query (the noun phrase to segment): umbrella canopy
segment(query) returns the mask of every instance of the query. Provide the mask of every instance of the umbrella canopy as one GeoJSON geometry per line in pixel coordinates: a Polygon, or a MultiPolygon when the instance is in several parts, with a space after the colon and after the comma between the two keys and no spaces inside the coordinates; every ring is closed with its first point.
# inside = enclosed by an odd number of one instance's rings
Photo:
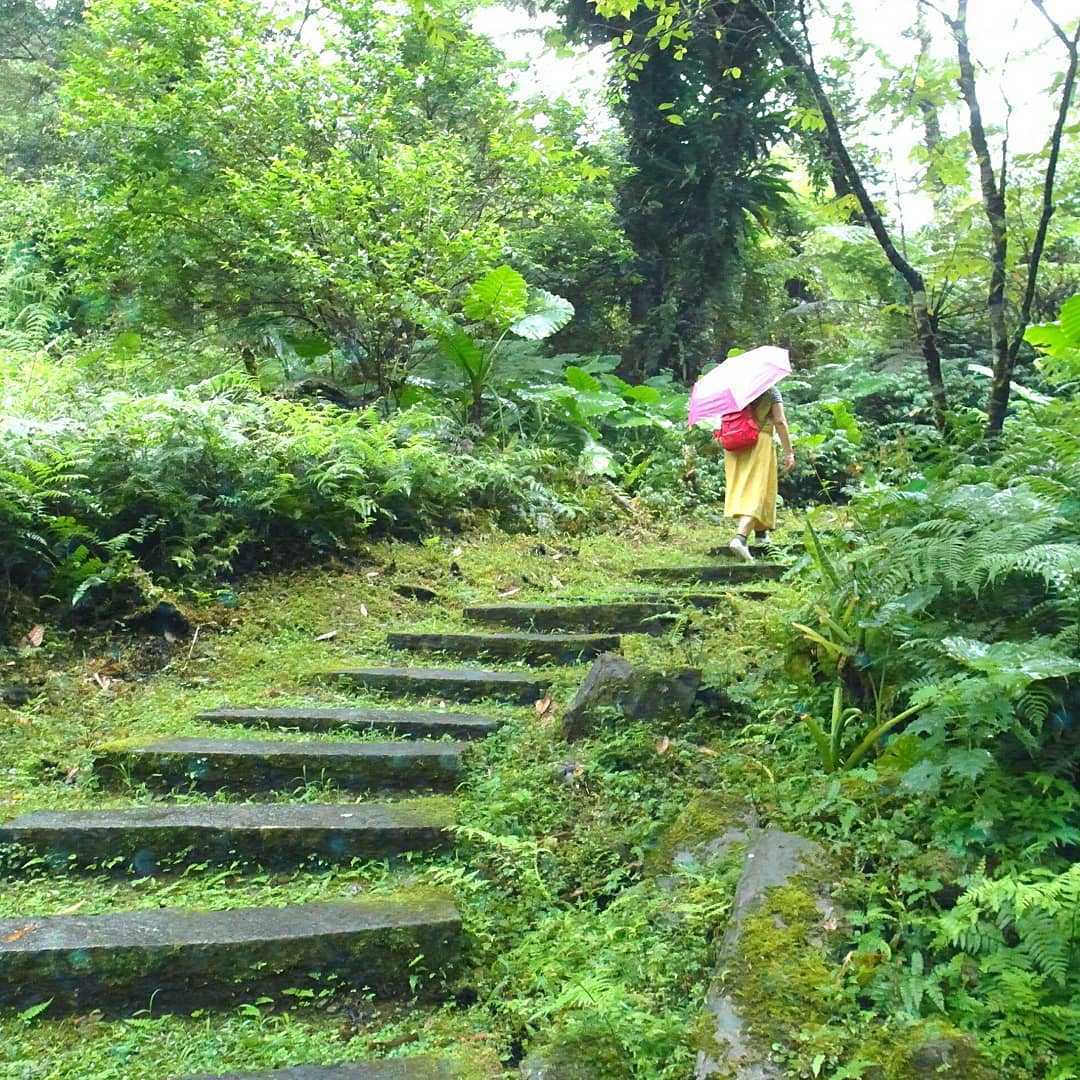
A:
{"type": "Polygon", "coordinates": [[[791,373],[788,350],[772,346],[764,346],[728,359],[698,380],[691,393],[689,411],[689,425],[692,426],[702,420],[721,416],[744,408],[791,373]]]}

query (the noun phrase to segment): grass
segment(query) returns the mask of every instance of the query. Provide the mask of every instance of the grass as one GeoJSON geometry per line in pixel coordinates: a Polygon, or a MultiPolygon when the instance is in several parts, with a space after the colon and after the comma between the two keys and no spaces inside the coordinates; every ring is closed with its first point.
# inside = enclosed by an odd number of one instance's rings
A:
{"type": "MultiPolygon", "coordinates": [[[[532,964],[521,952],[532,926],[539,944],[559,925],[588,939],[602,929],[601,903],[638,881],[648,838],[676,813],[691,772],[704,760],[691,748],[681,746],[660,760],[655,776],[643,783],[638,770],[656,758],[654,733],[643,729],[569,748],[562,740],[556,715],[538,718],[533,709],[488,702],[393,701],[385,696],[353,693],[319,679],[320,672],[337,666],[427,664],[461,668],[486,664],[392,653],[385,646],[386,631],[467,629],[461,610],[470,603],[550,601],[554,597],[626,599],[630,571],[681,550],[694,562],[713,540],[708,531],[688,527],[608,533],[574,539],[486,534],[414,545],[379,544],[361,562],[246,580],[237,590],[235,606],[187,603],[196,637],[170,644],[113,627],[102,630],[47,625],[44,645],[2,656],[4,682],[28,684],[35,692],[29,706],[1,712],[0,797],[4,818],[34,810],[136,805],[154,801],[146,790],[103,789],[92,772],[95,747],[118,740],[181,736],[362,741],[390,736],[342,731],[325,735],[202,723],[194,717],[202,710],[225,706],[343,705],[446,708],[501,717],[502,731],[469,751],[469,779],[457,798],[463,831],[456,853],[341,866],[309,865],[281,874],[240,866],[201,866],[138,881],[107,872],[57,873],[41,864],[3,882],[0,914],[20,916],[174,907],[213,909],[386,895],[434,885],[456,891],[475,944],[475,968],[454,991],[460,1003],[443,1008],[324,1003],[277,1013],[264,1004],[192,1018],[140,1016],[133,1019],[21,1017],[0,1019],[0,1077],[138,1079],[239,1067],[250,1068],[468,1047],[510,1054],[531,1023],[501,1013],[491,990],[508,973],[505,956],[532,964]],[[425,583],[440,594],[437,604],[404,599],[394,586],[425,583]]],[[[756,608],[735,598],[714,612],[693,614],[671,636],[625,638],[629,659],[669,666],[705,662],[732,672],[744,659],[727,638],[732,621],[756,608]]],[[[494,661],[491,666],[544,671],[555,679],[552,697],[565,707],[586,668],[540,669],[494,661]]],[[[310,783],[272,799],[355,801],[355,796],[310,783]]],[[[709,951],[705,927],[693,938],[691,971],[706,972],[709,951]]],[[[698,1005],[674,976],[680,999],[667,1001],[673,1021],[698,1005]]],[[[180,794],[178,801],[199,802],[227,797],[180,794]]]]}

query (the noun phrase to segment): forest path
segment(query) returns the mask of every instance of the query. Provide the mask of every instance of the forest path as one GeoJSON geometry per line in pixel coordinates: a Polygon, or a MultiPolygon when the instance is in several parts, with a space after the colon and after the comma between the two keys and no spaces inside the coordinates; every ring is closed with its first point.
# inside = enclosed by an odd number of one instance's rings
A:
{"type": "MultiPolygon", "coordinates": [[[[153,803],[101,810],[37,811],[0,828],[0,843],[14,844],[54,867],[148,877],[216,866],[244,873],[363,859],[400,859],[447,847],[454,818],[453,800],[441,797],[467,778],[469,744],[492,734],[502,722],[524,723],[564,669],[621,648],[623,634],[663,632],[686,610],[711,608],[723,601],[724,591],[702,590],[702,584],[742,584],[773,579],[783,570],[779,563],[735,564],[717,554],[706,563],[639,569],[634,578],[677,583],[666,592],[643,593],[631,582],[613,582],[619,600],[582,600],[555,594],[547,603],[478,605],[464,611],[473,629],[438,632],[392,629],[386,636],[386,656],[496,663],[496,667],[343,667],[320,672],[321,679],[385,702],[387,707],[216,708],[195,715],[194,722],[223,728],[221,735],[129,740],[99,747],[93,763],[100,786],[114,792],[153,791],[153,803]],[[530,707],[520,720],[483,712],[498,703],[530,707]],[[299,794],[314,778],[330,798],[314,802],[299,794]],[[215,795],[215,801],[193,805],[184,798],[198,791],[215,795]],[[343,792],[363,792],[365,802],[338,802],[343,792]],[[456,711],[470,702],[481,712],[456,711]]],[[[177,908],[18,916],[0,920],[0,1004],[26,1009],[49,1000],[50,1015],[96,1011],[129,1017],[147,1007],[186,1014],[256,999],[280,1007],[290,995],[347,997],[361,990],[380,999],[438,999],[453,983],[465,951],[461,918],[452,897],[405,886],[399,891],[344,903],[313,902],[217,911],[177,908]]],[[[419,1057],[329,1067],[317,1065],[247,1076],[286,1078],[420,1078],[480,1075],[473,1064],[419,1057]]]]}

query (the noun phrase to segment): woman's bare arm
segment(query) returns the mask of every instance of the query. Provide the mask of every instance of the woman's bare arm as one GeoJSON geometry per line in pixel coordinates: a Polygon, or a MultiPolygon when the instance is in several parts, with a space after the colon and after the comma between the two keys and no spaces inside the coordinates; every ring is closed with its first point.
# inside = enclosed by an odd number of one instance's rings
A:
{"type": "Polygon", "coordinates": [[[771,420],[778,435],[784,451],[784,468],[789,471],[795,467],[795,457],[784,407],[781,402],[775,402],[771,408],[771,420]]]}

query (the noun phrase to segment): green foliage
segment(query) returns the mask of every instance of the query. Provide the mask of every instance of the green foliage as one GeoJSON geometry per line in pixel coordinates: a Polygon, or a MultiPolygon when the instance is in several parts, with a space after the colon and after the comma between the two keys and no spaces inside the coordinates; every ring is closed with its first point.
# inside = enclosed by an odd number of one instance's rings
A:
{"type": "Polygon", "coordinates": [[[1080,295],[1072,297],[1062,305],[1059,318],[1056,322],[1029,327],[1024,338],[1039,350],[1042,357],[1040,365],[1049,379],[1057,383],[1075,383],[1080,377],[1080,295]]]}
{"type": "Polygon", "coordinates": [[[492,384],[504,339],[510,334],[529,341],[541,341],[562,329],[573,318],[574,308],[568,301],[542,290],[530,291],[524,277],[507,265],[502,265],[489,272],[472,284],[463,301],[462,310],[464,317],[477,326],[477,332],[491,335],[495,340],[484,343],[452,319],[419,302],[416,306],[416,317],[435,338],[443,355],[457,368],[467,389],[468,397],[466,420],[478,426],[482,425],[484,396],[492,384]]]}
{"type": "Polygon", "coordinates": [[[0,441],[0,576],[83,607],[124,585],[146,595],[150,586],[144,572],[204,585],[236,567],[299,552],[328,552],[345,548],[370,529],[417,533],[487,510],[509,523],[545,513],[557,519],[565,509],[541,481],[551,456],[523,447],[490,459],[458,449],[440,419],[414,410],[383,421],[372,410],[357,413],[258,396],[239,375],[172,392],[139,396],[114,391],[68,415],[6,427],[0,441]]]}
{"type": "MultiPolygon", "coordinates": [[[[244,0],[221,5],[192,0],[179,4],[111,0],[95,5],[63,80],[64,119],[72,138],[113,150],[83,163],[61,182],[66,204],[57,243],[77,253],[78,289],[123,297],[128,314],[149,323],[203,322],[210,314],[254,346],[269,334],[318,335],[334,344],[353,376],[390,395],[401,389],[423,330],[413,316],[415,296],[448,311],[461,301],[461,288],[509,256],[534,264],[553,220],[579,228],[604,252],[616,242],[603,170],[578,149],[572,132],[537,130],[533,120],[542,103],[518,105],[500,83],[506,65],[488,42],[471,34],[460,12],[425,5],[402,19],[367,4],[333,7],[335,53],[318,56],[303,46],[301,36],[244,0]],[[425,31],[429,15],[452,28],[453,43],[425,31]]],[[[535,340],[560,322],[550,301],[520,331],[535,340]]]]}

